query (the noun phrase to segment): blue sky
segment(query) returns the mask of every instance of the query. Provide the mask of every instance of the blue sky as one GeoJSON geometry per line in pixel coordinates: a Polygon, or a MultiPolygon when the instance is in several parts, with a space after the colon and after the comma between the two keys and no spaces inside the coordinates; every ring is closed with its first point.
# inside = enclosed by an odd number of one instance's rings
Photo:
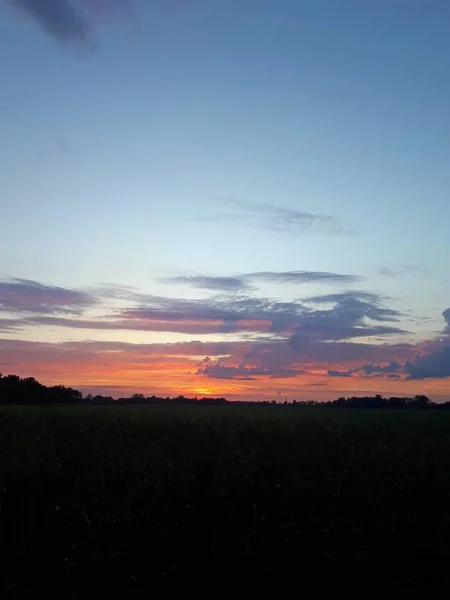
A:
{"type": "MultiPolygon", "coordinates": [[[[12,0],[0,4],[0,53],[8,67],[0,70],[0,209],[2,216],[0,243],[0,271],[9,294],[17,277],[57,289],[94,291],[105,301],[104,283],[133,287],[134,292],[166,298],[205,299],[220,292],[292,302],[332,294],[368,293],[398,312],[398,330],[383,343],[431,343],[446,331],[442,313],[450,304],[450,279],[447,274],[450,171],[450,83],[447,75],[450,59],[450,5],[444,0],[201,0],[134,2],[123,0],[12,0]],[[209,276],[223,277],[292,271],[354,275],[361,279],[351,283],[315,277],[301,283],[264,277],[245,289],[203,288],[179,278],[168,284],[164,277],[209,276]]],[[[121,331],[27,324],[10,326],[3,339],[60,343],[110,340],[119,343],[170,343],[192,339],[184,331],[121,331]]],[[[220,328],[204,340],[228,339],[229,333],[220,328]]],[[[2,300],[6,319],[15,317],[14,307],[2,300]]],[[[130,299],[114,297],[116,310],[130,299]]],[[[443,377],[439,394],[450,388],[443,377]]],[[[366,344],[381,343],[368,335],[366,344]]],[[[146,304],[135,296],[133,306],[146,304]]],[[[234,362],[231,353],[221,360],[234,362]]]]}

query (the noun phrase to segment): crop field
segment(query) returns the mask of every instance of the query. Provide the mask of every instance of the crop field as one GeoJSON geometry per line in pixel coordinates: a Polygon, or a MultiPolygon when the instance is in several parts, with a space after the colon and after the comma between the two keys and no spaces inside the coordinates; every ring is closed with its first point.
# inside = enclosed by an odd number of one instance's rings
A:
{"type": "Polygon", "coordinates": [[[362,573],[370,565],[381,564],[376,581],[389,581],[390,590],[405,593],[424,584],[425,570],[413,566],[434,564],[434,581],[447,582],[446,564],[450,556],[450,413],[430,411],[357,411],[319,408],[227,407],[134,407],[2,408],[0,412],[0,574],[2,590],[12,597],[35,597],[42,589],[60,598],[129,597],[184,598],[187,590],[220,592],[222,584],[262,586],[295,574],[305,586],[314,579],[316,590],[354,579],[342,565],[362,573]],[[327,577],[317,577],[324,568],[327,577]]]}

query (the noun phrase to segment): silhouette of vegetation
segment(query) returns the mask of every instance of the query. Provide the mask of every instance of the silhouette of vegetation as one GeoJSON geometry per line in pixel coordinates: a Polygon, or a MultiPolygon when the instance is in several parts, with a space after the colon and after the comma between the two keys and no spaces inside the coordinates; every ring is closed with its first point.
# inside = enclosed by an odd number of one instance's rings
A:
{"type": "Polygon", "coordinates": [[[305,407],[312,407],[317,406],[335,408],[370,409],[433,409],[446,410],[450,409],[450,401],[438,403],[431,401],[427,396],[419,395],[412,397],[397,397],[383,398],[380,394],[373,397],[353,397],[347,398],[341,397],[336,400],[327,402],[286,400],[282,402],[273,401],[229,401],[222,397],[187,398],[181,395],[175,398],[150,396],[146,397],[142,394],[136,393],[129,397],[122,397],[115,400],[112,396],[93,395],[89,393],[85,396],[78,390],[60,385],[51,387],[47,387],[32,377],[22,378],[16,375],[3,376],[0,372],[0,405],[13,404],[77,404],[81,403],[89,405],[171,406],[220,406],[231,405],[235,406],[284,407],[288,406],[305,407]]]}
{"type": "Polygon", "coordinates": [[[75,404],[81,402],[83,398],[82,393],[72,388],[60,385],[56,386],[48,387],[40,383],[32,377],[22,378],[16,375],[11,375],[3,376],[0,372],[0,404],[75,404]]]}

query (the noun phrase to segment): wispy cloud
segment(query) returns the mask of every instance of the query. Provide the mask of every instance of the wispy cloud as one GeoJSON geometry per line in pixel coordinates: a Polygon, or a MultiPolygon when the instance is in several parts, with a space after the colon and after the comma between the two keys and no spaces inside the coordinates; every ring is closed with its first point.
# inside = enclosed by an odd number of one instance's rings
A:
{"type": "Polygon", "coordinates": [[[20,330],[23,326],[24,324],[22,320],[20,319],[8,319],[0,318],[0,332],[4,333],[8,333],[8,332],[20,330]]]}
{"type": "Polygon", "coordinates": [[[46,314],[65,313],[79,314],[84,310],[95,305],[98,301],[91,296],[83,292],[55,286],[49,286],[32,280],[17,278],[0,280],[0,311],[16,313],[23,313],[46,314]]]}
{"type": "Polygon", "coordinates": [[[194,288],[204,289],[214,291],[241,293],[254,289],[256,283],[260,282],[265,283],[270,283],[300,285],[310,283],[335,285],[342,284],[347,285],[362,281],[362,277],[355,275],[316,271],[287,271],[281,272],[271,271],[267,271],[248,273],[232,276],[200,275],[183,275],[159,278],[161,283],[180,285],[188,285],[194,288]]]}
{"type": "Polygon", "coordinates": [[[428,273],[428,269],[427,269],[412,265],[408,265],[398,268],[382,268],[378,269],[378,274],[383,277],[391,278],[413,274],[420,274],[424,275],[428,273]]]}
{"type": "Polygon", "coordinates": [[[309,212],[283,207],[269,203],[260,203],[241,200],[228,199],[222,202],[224,210],[214,216],[202,216],[197,220],[212,221],[228,221],[238,224],[243,224],[254,227],[261,228],[287,235],[296,235],[316,233],[335,234],[347,234],[354,233],[351,227],[342,224],[336,216],[309,212]]]}
{"type": "Polygon", "coordinates": [[[294,284],[317,283],[340,284],[351,284],[362,281],[364,278],[356,275],[317,271],[304,271],[294,271],[274,272],[268,271],[251,273],[244,276],[248,280],[262,281],[274,283],[287,283],[294,284]]]}
{"type": "Polygon", "coordinates": [[[242,292],[250,289],[251,287],[245,280],[245,276],[229,277],[201,275],[194,276],[178,276],[159,278],[162,283],[181,285],[188,285],[195,288],[216,291],[242,292]]]}

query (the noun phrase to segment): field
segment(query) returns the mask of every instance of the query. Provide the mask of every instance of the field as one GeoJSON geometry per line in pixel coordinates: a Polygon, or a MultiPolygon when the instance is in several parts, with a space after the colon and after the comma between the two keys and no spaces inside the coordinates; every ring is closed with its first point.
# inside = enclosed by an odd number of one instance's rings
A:
{"type": "Polygon", "coordinates": [[[185,597],[187,590],[220,592],[224,584],[262,586],[295,574],[305,587],[314,581],[315,591],[353,581],[370,565],[379,564],[377,581],[389,582],[391,592],[405,593],[425,584],[426,566],[434,563],[433,580],[445,584],[448,579],[445,566],[450,556],[450,413],[427,411],[356,411],[318,408],[146,407],[25,408],[3,408],[0,413],[0,530],[2,590],[14,597],[34,597],[39,590],[56,593],[58,598],[139,597],[150,590],[156,598],[185,597]]]}

